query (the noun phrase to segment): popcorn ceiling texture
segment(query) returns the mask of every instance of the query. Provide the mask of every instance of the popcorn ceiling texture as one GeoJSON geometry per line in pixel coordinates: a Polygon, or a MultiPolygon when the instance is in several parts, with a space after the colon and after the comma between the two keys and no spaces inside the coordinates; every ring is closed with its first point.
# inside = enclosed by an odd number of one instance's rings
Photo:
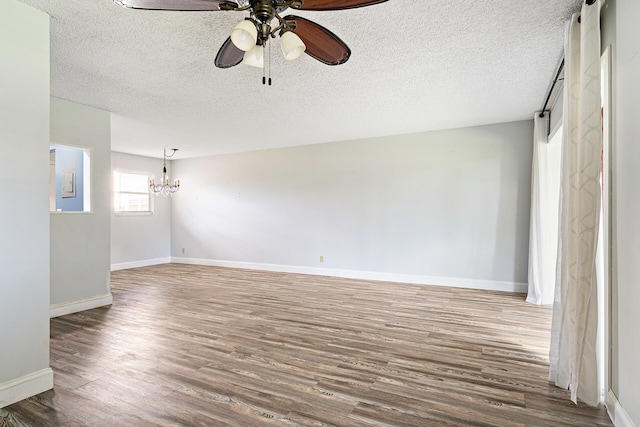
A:
{"type": "Polygon", "coordinates": [[[379,5],[352,10],[321,12],[285,11],[311,19],[331,30],[349,45],[353,54],[346,64],[330,68],[306,55],[289,63],[282,58],[278,39],[272,40],[271,71],[273,86],[262,86],[262,70],[242,65],[225,70],[214,67],[216,53],[235,25],[248,14],[244,12],[175,12],[128,10],[115,5],[111,0],[20,0],[51,15],[51,90],[53,96],[112,111],[112,150],[158,157],[165,146],[181,148],[175,158],[180,158],[426,131],[529,119],[541,107],[563,54],[564,24],[580,8],[581,0],[392,0],[379,5]]]}

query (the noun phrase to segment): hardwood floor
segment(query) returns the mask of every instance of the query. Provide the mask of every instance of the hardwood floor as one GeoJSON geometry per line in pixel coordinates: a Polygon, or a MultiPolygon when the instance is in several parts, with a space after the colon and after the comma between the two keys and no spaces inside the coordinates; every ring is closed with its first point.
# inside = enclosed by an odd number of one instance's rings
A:
{"type": "Polygon", "coordinates": [[[547,383],[550,310],[526,304],[522,295],[441,287],[433,287],[196,266],[170,264],[111,273],[114,306],[51,319],[51,363],[55,377],[55,389],[0,410],[0,426],[330,426],[558,426],[611,426],[605,409],[572,405],[568,393],[547,383]]]}

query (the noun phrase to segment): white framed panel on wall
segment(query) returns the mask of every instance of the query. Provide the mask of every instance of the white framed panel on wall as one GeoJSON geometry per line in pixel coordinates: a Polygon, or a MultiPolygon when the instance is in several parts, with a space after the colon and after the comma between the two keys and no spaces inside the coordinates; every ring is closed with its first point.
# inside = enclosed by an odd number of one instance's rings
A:
{"type": "Polygon", "coordinates": [[[603,257],[603,271],[602,278],[604,286],[599,289],[598,299],[604,303],[599,305],[599,313],[598,317],[603,335],[599,347],[604,365],[602,383],[606,392],[611,389],[612,367],[612,323],[611,319],[612,311],[611,302],[612,268],[612,223],[611,219],[612,201],[612,186],[611,138],[612,100],[611,93],[612,89],[611,68],[611,48],[609,45],[601,56],[601,87],[603,147],[602,160],[603,164],[602,177],[602,210],[601,221],[603,257]]]}

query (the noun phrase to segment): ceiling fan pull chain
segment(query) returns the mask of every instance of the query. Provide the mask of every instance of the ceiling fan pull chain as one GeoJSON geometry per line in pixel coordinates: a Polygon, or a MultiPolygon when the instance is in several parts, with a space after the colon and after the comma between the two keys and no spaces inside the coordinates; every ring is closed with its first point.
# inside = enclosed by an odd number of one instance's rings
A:
{"type": "Polygon", "coordinates": [[[272,84],[271,73],[271,43],[269,43],[268,56],[268,77],[269,75],[268,82],[269,86],[273,85],[272,84]]]}
{"type": "Polygon", "coordinates": [[[263,50],[263,73],[262,84],[265,85],[266,83],[266,65],[264,59],[264,58],[266,51],[266,46],[263,42],[262,46],[263,50]]]}

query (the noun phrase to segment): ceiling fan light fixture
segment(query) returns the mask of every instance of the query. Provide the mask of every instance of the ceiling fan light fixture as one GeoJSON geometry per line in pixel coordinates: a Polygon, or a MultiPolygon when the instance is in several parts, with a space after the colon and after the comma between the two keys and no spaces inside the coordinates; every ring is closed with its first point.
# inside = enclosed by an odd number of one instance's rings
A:
{"type": "MultiPolygon", "coordinates": [[[[281,39],[281,48],[286,60],[293,60],[306,53],[314,59],[331,66],[343,64],[350,59],[351,50],[340,38],[326,28],[308,19],[294,15],[281,16],[280,14],[289,8],[304,11],[331,11],[344,10],[376,5],[390,0],[112,0],[115,4],[133,9],[146,10],[182,11],[222,11],[249,12],[249,17],[237,24],[220,48],[215,58],[215,67],[223,69],[234,67],[244,61],[244,54],[258,45],[265,46],[269,40],[279,34],[281,39]]],[[[264,57],[262,67],[265,68],[264,57]]],[[[247,63],[252,61],[247,58],[247,63]]]]}
{"type": "Polygon", "coordinates": [[[290,61],[296,59],[302,55],[306,51],[306,46],[299,36],[294,33],[290,31],[285,31],[281,36],[281,48],[285,59],[290,61]]]}
{"type": "Polygon", "coordinates": [[[264,68],[264,51],[263,46],[259,45],[255,45],[250,51],[245,52],[244,57],[242,63],[251,66],[260,68],[264,68]]]}
{"type": "Polygon", "coordinates": [[[239,49],[246,52],[251,50],[256,45],[257,39],[257,29],[254,23],[250,20],[247,19],[240,22],[234,29],[231,34],[231,39],[234,45],[239,49]]]}

